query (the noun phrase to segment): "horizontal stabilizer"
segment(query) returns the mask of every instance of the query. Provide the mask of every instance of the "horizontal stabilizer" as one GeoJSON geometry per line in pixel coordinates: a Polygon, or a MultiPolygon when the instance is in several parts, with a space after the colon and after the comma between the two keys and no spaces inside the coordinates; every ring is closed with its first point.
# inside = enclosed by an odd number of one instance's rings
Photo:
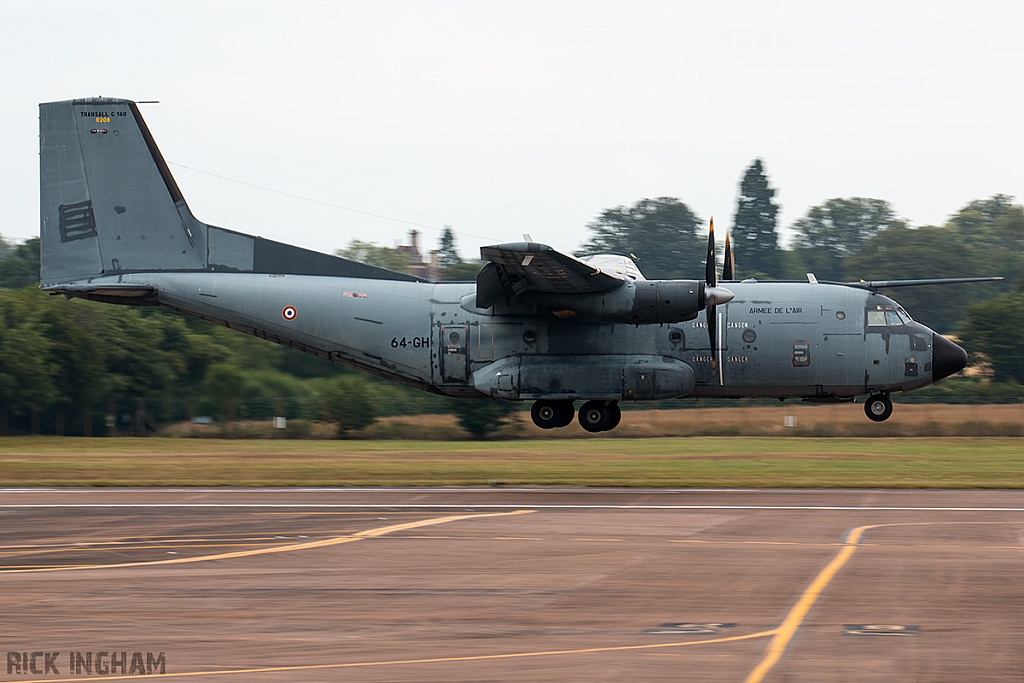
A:
{"type": "Polygon", "coordinates": [[[71,284],[67,285],[44,288],[44,291],[50,291],[73,294],[99,294],[122,297],[145,297],[154,294],[156,290],[154,286],[124,285],[103,285],[81,284],[71,284]]]}

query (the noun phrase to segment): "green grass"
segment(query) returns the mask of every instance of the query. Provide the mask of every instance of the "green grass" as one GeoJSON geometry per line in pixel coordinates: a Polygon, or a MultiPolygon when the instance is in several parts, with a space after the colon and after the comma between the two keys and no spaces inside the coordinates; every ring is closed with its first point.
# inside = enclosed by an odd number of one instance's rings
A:
{"type": "Polygon", "coordinates": [[[5,486],[390,486],[477,485],[499,482],[510,485],[775,487],[1024,488],[1024,438],[865,439],[738,438],[718,437],[488,442],[334,441],[231,441],[147,438],[94,439],[42,437],[0,439],[0,485],[5,486]]]}

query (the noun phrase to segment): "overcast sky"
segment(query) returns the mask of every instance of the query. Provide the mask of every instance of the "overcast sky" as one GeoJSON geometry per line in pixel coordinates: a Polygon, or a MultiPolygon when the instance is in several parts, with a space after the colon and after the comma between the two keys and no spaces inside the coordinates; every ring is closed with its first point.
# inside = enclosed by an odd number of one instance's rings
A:
{"type": "MultiPolygon", "coordinates": [[[[680,197],[700,216],[731,224],[739,178],[753,158],[762,157],[781,206],[780,225],[786,226],[827,198],[856,196],[884,198],[915,225],[940,223],[969,200],[1000,193],[1024,197],[1024,2],[640,2],[434,2],[181,2],[34,2],[0,0],[0,64],[5,102],[0,150],[0,235],[22,239],[38,233],[38,102],[99,95],[161,101],[142,110],[196,217],[209,223],[329,252],[356,238],[394,247],[411,226],[286,196],[291,195],[429,226],[452,225],[463,255],[476,257],[480,244],[520,240],[522,233],[566,251],[576,249],[587,237],[585,225],[603,209],[658,196],[680,197]]],[[[426,246],[436,247],[439,229],[421,228],[426,246]]]]}

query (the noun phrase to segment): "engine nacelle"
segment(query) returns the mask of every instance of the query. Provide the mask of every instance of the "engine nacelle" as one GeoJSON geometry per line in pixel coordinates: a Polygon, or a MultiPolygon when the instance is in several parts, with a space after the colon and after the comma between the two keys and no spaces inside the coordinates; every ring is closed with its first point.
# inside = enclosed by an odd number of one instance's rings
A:
{"type": "Polygon", "coordinates": [[[612,322],[640,324],[678,322],[694,319],[706,306],[705,283],[697,280],[638,280],[629,282],[611,291],[591,294],[569,294],[528,292],[521,295],[524,300],[554,310],[558,313],[564,311],[583,318],[612,322]]]}

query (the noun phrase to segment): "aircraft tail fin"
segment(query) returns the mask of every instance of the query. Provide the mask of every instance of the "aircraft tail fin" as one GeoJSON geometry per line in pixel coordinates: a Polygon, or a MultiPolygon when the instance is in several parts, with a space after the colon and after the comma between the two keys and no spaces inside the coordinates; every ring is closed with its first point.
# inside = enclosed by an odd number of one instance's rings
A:
{"type": "Polygon", "coordinates": [[[41,286],[45,286],[126,272],[176,270],[202,270],[206,268],[206,228],[192,217],[182,195],[134,102],[122,99],[94,98],[40,104],[40,148],[41,286]]]}
{"type": "Polygon", "coordinates": [[[90,98],[40,104],[40,185],[41,287],[53,291],[78,291],[68,284],[83,284],[100,277],[143,272],[215,271],[328,276],[409,281],[422,281],[417,277],[205,224],[193,217],[136,104],[128,99],[90,98]]]}

